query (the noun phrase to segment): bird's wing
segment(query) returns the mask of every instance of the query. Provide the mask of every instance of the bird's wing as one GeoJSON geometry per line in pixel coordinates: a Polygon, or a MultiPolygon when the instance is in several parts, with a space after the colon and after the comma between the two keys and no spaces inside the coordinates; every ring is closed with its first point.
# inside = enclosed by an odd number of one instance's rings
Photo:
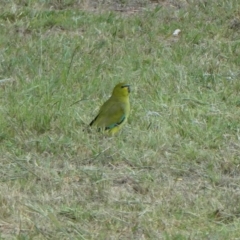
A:
{"type": "Polygon", "coordinates": [[[105,130],[109,130],[123,123],[126,118],[126,117],[123,105],[120,102],[116,101],[110,101],[110,98],[108,101],[104,103],[95,119],[90,123],[90,127],[91,125],[95,125],[101,127],[105,127],[105,130]]]}

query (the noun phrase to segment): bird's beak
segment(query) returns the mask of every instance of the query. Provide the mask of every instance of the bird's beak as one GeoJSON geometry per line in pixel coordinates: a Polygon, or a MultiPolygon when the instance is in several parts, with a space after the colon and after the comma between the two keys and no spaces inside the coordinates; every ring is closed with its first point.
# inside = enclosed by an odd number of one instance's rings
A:
{"type": "Polygon", "coordinates": [[[126,88],[125,87],[128,89],[128,93],[132,92],[131,91],[130,85],[128,83],[127,85],[123,85],[122,88],[126,88]]]}

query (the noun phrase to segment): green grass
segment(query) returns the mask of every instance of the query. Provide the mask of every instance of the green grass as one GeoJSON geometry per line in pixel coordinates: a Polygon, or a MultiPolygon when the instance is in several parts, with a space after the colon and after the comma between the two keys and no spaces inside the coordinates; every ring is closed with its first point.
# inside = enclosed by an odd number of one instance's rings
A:
{"type": "Polygon", "coordinates": [[[214,0],[210,1],[161,1],[157,4],[146,1],[116,1],[109,5],[92,1],[2,1],[0,8],[0,208],[0,239],[143,239],[240,239],[240,176],[240,125],[239,121],[240,111],[240,40],[240,5],[239,1],[214,0]],[[123,80],[131,84],[131,113],[128,123],[117,137],[109,138],[89,129],[88,125],[96,114],[100,105],[107,99],[115,85],[123,80]],[[176,28],[182,29],[180,36],[173,38],[172,34],[176,28]]]}

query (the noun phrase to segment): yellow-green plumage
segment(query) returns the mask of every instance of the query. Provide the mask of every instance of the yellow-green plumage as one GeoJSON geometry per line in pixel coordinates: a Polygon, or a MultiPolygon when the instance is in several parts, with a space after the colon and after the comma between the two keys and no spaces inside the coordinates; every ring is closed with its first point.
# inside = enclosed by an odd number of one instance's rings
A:
{"type": "Polygon", "coordinates": [[[130,92],[130,85],[125,83],[118,83],[114,88],[111,96],[101,107],[98,114],[95,118],[90,124],[90,126],[95,126],[108,132],[113,135],[119,131],[127,120],[130,112],[129,94],[130,92]]]}

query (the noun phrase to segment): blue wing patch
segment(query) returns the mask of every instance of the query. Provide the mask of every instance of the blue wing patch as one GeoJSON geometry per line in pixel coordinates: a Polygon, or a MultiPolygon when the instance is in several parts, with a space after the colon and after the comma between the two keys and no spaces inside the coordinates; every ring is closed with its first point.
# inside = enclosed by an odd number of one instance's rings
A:
{"type": "Polygon", "coordinates": [[[112,128],[119,126],[122,122],[123,124],[123,122],[125,119],[125,115],[123,115],[120,120],[119,122],[115,123],[112,124],[106,127],[105,126],[105,130],[109,130],[114,129],[112,128]]]}

